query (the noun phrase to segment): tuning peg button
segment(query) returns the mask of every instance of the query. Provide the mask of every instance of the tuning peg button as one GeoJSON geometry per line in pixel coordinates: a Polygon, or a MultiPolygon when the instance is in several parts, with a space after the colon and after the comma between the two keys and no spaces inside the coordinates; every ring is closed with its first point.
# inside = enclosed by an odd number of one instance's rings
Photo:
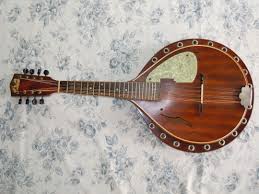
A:
{"type": "Polygon", "coordinates": [[[32,104],[35,105],[37,104],[37,99],[35,97],[32,101],[32,104]]]}
{"type": "Polygon", "coordinates": [[[30,71],[26,68],[24,70],[23,68],[23,73],[26,74],[30,71]]]}
{"type": "Polygon", "coordinates": [[[44,72],[43,72],[45,76],[49,75],[49,71],[48,70],[44,70],[44,72]]]}
{"type": "Polygon", "coordinates": [[[39,102],[40,104],[44,104],[44,99],[42,97],[39,102]]]}
{"type": "Polygon", "coordinates": [[[33,75],[34,73],[34,69],[30,69],[30,74],[33,75]]]}
{"type": "Polygon", "coordinates": [[[41,73],[41,69],[38,69],[37,73],[38,75],[38,77],[41,73]]]}
{"type": "Polygon", "coordinates": [[[29,98],[27,98],[25,103],[28,104],[29,104],[29,98]]]}

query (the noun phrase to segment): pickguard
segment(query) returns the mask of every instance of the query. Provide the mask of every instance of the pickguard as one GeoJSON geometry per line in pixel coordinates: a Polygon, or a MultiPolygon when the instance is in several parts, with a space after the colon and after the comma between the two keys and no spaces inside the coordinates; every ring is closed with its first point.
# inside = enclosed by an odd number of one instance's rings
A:
{"type": "Polygon", "coordinates": [[[160,79],[164,78],[173,79],[177,82],[183,82],[188,83],[193,82],[196,76],[197,72],[197,68],[198,68],[196,55],[192,52],[184,52],[173,56],[162,63],[150,72],[146,80],[148,82],[160,82],[160,79]]]}

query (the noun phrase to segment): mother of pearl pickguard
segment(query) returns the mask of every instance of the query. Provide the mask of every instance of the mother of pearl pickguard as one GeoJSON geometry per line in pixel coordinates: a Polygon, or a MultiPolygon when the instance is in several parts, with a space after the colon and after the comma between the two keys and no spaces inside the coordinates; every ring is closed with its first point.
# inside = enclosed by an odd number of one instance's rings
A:
{"type": "Polygon", "coordinates": [[[160,79],[165,78],[174,79],[174,81],[179,82],[193,82],[196,76],[197,72],[197,59],[194,53],[190,52],[184,52],[173,56],[170,58],[163,62],[149,73],[146,80],[148,82],[160,82],[160,79]]]}

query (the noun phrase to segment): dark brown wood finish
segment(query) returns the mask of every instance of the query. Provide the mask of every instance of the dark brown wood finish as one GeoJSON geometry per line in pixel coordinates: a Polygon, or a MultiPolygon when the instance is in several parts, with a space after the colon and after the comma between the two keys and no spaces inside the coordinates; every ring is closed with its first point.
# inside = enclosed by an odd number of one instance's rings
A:
{"type": "MultiPolygon", "coordinates": [[[[252,88],[252,95],[253,95],[253,85],[251,77],[248,70],[242,60],[230,49],[219,43],[203,39],[188,39],[171,44],[165,47],[156,53],[145,66],[136,78],[128,82],[104,82],[82,81],[57,81],[47,76],[37,76],[31,75],[15,74],[10,84],[11,96],[42,96],[57,92],[85,95],[104,96],[126,99],[135,104],[151,130],[159,139],[170,146],[183,151],[192,152],[204,152],[214,150],[224,146],[228,144],[240,134],[249,120],[253,108],[246,109],[240,104],[240,100],[238,96],[243,86],[248,85],[252,88]],[[166,60],[173,56],[186,51],[194,53],[197,58],[198,64],[198,71],[195,80],[191,83],[177,83],[171,79],[161,79],[159,83],[146,83],[147,76],[153,70],[166,60]],[[203,76],[204,92],[203,104],[201,107],[201,76],[203,76]]],[[[252,96],[252,106],[254,97],[252,96]]]]}
{"type": "Polygon", "coordinates": [[[205,78],[204,91],[204,96],[205,100],[213,99],[214,100],[226,93],[230,93],[233,91],[240,91],[241,87],[249,84],[253,85],[251,77],[248,70],[243,62],[233,51],[221,44],[207,40],[201,39],[190,39],[171,44],[157,52],[154,56],[158,63],[151,59],[146,65],[134,81],[145,81],[147,76],[153,69],[172,56],[185,51],[189,51],[194,53],[198,59],[198,72],[195,80],[192,84],[179,83],[175,83],[169,80],[161,80],[161,87],[160,100],[156,102],[132,101],[139,109],[154,134],[164,142],[174,148],[190,152],[199,152],[210,151],[222,147],[230,142],[239,135],[246,125],[250,117],[252,109],[244,109],[240,103],[231,102],[238,100],[238,94],[232,97],[229,102],[218,103],[216,102],[208,102],[204,104],[203,111],[200,115],[198,110],[199,102],[185,101],[175,98],[175,94],[183,96],[187,94],[185,87],[199,87],[199,75],[203,74],[205,78]],[[165,48],[171,51],[167,54],[164,52],[165,48]]]}

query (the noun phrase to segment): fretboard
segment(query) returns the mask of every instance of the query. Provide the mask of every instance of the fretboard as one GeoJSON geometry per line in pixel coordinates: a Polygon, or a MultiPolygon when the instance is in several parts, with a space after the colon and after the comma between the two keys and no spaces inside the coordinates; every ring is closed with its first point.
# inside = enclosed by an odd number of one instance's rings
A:
{"type": "Polygon", "coordinates": [[[68,93],[78,94],[82,95],[103,96],[126,99],[145,100],[157,100],[159,99],[160,87],[160,83],[156,82],[106,82],[84,81],[60,81],[59,84],[59,92],[68,93]]]}

